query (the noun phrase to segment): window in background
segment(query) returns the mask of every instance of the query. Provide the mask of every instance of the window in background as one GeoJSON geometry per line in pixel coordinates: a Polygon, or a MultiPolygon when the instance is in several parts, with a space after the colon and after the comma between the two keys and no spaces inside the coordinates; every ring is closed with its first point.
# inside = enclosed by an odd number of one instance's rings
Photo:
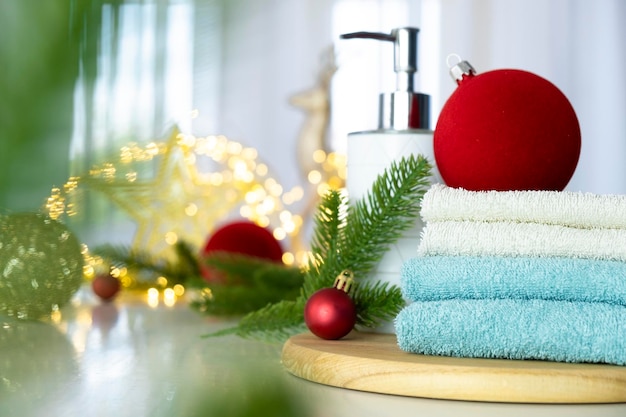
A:
{"type": "MultiPolygon", "coordinates": [[[[333,148],[344,151],[347,132],[376,128],[378,93],[394,88],[390,45],[366,40],[339,41],[339,34],[359,30],[388,32],[395,27],[407,25],[420,27],[418,90],[431,96],[431,124],[434,129],[438,112],[455,87],[447,72],[445,57],[454,52],[471,61],[479,71],[508,67],[527,69],[551,80],[565,92],[577,111],[583,131],[583,154],[571,188],[592,192],[626,193],[626,141],[624,80],[617,74],[626,60],[625,36],[626,3],[620,0],[577,1],[561,0],[312,0],[164,0],[124,1],[106,0],[103,7],[74,8],[97,20],[82,33],[80,79],[74,93],[73,173],[89,165],[83,157],[107,151],[128,140],[158,137],[173,122],[197,135],[222,134],[259,150],[259,156],[288,190],[301,181],[295,159],[296,142],[305,114],[289,104],[289,97],[313,86],[323,50],[334,44],[339,68],[333,79],[331,129],[333,148]],[[193,109],[198,109],[198,119],[189,118],[193,109]]],[[[4,208],[17,194],[22,202],[35,202],[67,177],[57,169],[67,154],[64,121],[61,110],[71,108],[72,94],[52,101],[51,85],[71,85],[75,69],[70,64],[76,51],[58,49],[58,29],[65,37],[67,28],[84,29],[69,22],[70,10],[52,10],[52,3],[32,11],[20,0],[0,2],[0,34],[17,41],[3,43],[0,52],[11,57],[1,98],[3,122],[0,179],[4,208]],[[35,116],[48,117],[44,130],[34,132],[35,116]],[[17,175],[26,187],[6,186],[8,175],[17,175]],[[28,18],[38,30],[36,35],[18,23],[28,18]],[[47,43],[28,42],[41,31],[47,43]],[[21,116],[21,129],[5,130],[21,116]],[[18,88],[15,80],[28,84],[18,88]]],[[[68,0],[67,4],[82,5],[82,1],[68,0]]]]}
{"type": "Polygon", "coordinates": [[[75,122],[71,155],[74,162],[84,158],[87,165],[79,163],[75,166],[75,171],[85,170],[94,159],[116,150],[120,145],[132,141],[147,141],[160,138],[174,123],[188,129],[192,106],[193,40],[193,3],[181,1],[171,4],[167,1],[150,2],[103,6],[100,32],[96,34],[86,33],[85,42],[96,42],[95,54],[81,56],[80,77],[75,90],[75,122]]]}
{"type": "MultiPolygon", "coordinates": [[[[70,153],[71,175],[83,175],[95,164],[112,160],[122,146],[132,142],[146,144],[154,140],[163,141],[175,124],[183,130],[190,130],[193,103],[194,4],[192,0],[153,0],[141,2],[128,2],[104,4],[99,11],[100,26],[83,33],[79,76],[74,93],[74,123],[70,153]]],[[[76,220],[77,227],[86,235],[85,241],[91,244],[103,238],[108,242],[120,240],[127,241],[133,230],[132,226],[122,221],[118,213],[110,208],[112,204],[91,192],[83,195],[82,210],[76,220]]]]}

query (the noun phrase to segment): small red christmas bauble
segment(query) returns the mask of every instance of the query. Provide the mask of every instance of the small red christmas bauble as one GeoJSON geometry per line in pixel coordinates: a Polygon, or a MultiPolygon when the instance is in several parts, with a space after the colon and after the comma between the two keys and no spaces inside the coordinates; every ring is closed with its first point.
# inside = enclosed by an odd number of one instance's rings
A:
{"type": "Polygon", "coordinates": [[[577,116],[569,101],[557,87],[545,79],[529,72],[511,69],[501,69],[476,75],[472,72],[458,81],[459,85],[444,105],[437,123],[434,135],[434,153],[437,166],[442,178],[448,186],[474,190],[564,190],[577,167],[581,146],[581,135],[577,116]]]}
{"type": "Polygon", "coordinates": [[[104,301],[110,301],[117,295],[121,288],[121,284],[119,280],[109,274],[103,274],[95,277],[92,283],[92,289],[95,295],[104,301]]]}
{"type": "Polygon", "coordinates": [[[312,295],[307,301],[304,312],[304,317],[305,323],[311,332],[317,336],[324,339],[331,340],[339,339],[347,335],[353,328],[355,324],[357,315],[355,306],[353,301],[345,291],[333,287],[319,290],[312,295]]]}

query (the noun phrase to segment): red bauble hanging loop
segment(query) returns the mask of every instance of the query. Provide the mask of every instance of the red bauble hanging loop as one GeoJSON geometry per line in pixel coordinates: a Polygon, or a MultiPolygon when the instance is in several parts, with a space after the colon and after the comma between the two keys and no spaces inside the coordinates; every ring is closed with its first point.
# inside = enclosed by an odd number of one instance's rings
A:
{"type": "Polygon", "coordinates": [[[321,289],[314,293],[307,301],[304,312],[304,319],[307,326],[312,333],[321,338],[329,340],[334,340],[339,339],[347,335],[353,328],[356,322],[357,314],[355,304],[348,294],[351,284],[352,278],[352,273],[348,271],[344,271],[337,278],[333,287],[321,289]]]}
{"type": "Polygon", "coordinates": [[[477,75],[471,71],[463,73],[470,65],[464,60],[451,70],[459,85],[444,105],[438,120],[434,135],[434,151],[436,163],[442,178],[448,186],[464,188],[470,190],[563,190],[571,179],[578,162],[581,146],[581,135],[578,120],[573,108],[563,93],[549,81],[530,72],[511,69],[494,70],[477,75]],[[458,66],[467,65],[459,71],[458,66]]]}

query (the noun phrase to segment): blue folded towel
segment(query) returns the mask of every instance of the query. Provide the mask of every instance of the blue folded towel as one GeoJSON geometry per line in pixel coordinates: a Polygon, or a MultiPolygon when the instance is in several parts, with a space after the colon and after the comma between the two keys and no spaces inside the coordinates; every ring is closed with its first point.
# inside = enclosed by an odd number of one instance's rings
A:
{"type": "Polygon", "coordinates": [[[405,298],[414,301],[422,300],[465,299],[535,299],[598,302],[617,304],[626,306],[626,262],[582,259],[576,258],[499,257],[495,256],[478,257],[466,256],[423,256],[410,259],[403,264],[401,275],[401,287],[405,298]]]}
{"type": "Polygon", "coordinates": [[[404,351],[421,354],[480,358],[529,359],[569,362],[584,362],[626,365],[626,307],[611,304],[541,300],[463,300],[455,299],[439,301],[417,301],[404,308],[395,319],[395,327],[399,347],[404,351]]]}

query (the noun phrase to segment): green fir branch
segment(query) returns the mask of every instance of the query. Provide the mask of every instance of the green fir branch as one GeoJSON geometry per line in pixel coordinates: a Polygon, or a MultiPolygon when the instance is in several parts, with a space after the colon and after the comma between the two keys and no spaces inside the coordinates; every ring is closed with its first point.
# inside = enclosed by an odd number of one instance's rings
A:
{"type": "Polygon", "coordinates": [[[305,301],[300,297],[296,300],[283,300],[277,303],[270,304],[245,316],[238,322],[237,326],[225,329],[204,336],[207,337],[214,337],[228,335],[236,335],[243,338],[248,338],[260,340],[268,342],[281,342],[293,335],[305,331],[306,327],[303,321],[303,316],[305,301]]]}
{"type": "Polygon", "coordinates": [[[305,329],[303,318],[304,307],[309,296],[319,289],[330,286],[338,274],[345,269],[351,269],[357,278],[356,290],[352,296],[358,312],[357,324],[364,327],[374,327],[396,316],[405,304],[399,287],[380,282],[358,281],[358,277],[367,277],[373,268],[382,258],[390,246],[405,230],[409,229],[419,214],[420,202],[429,184],[430,165],[424,157],[418,155],[405,158],[391,165],[374,183],[370,192],[352,207],[348,206],[347,199],[337,191],[332,190],[323,199],[316,214],[311,258],[305,269],[304,283],[299,297],[294,301],[283,301],[269,305],[245,316],[236,327],[224,330],[208,336],[232,334],[247,338],[255,338],[273,341],[281,341],[305,329]]]}
{"type": "Polygon", "coordinates": [[[350,207],[347,221],[349,226],[345,228],[334,270],[338,272],[344,268],[351,269],[356,277],[363,277],[368,275],[372,269],[382,258],[390,246],[401,236],[403,232],[409,229],[419,214],[421,200],[429,184],[430,163],[423,157],[412,155],[398,162],[394,162],[374,183],[370,192],[363,198],[350,207]]]}
{"type": "Polygon", "coordinates": [[[400,311],[404,305],[404,300],[400,288],[397,286],[391,285],[387,282],[378,282],[360,282],[356,285],[352,296],[357,312],[357,325],[368,328],[374,328],[379,326],[383,323],[393,319],[400,311]]]}
{"type": "Polygon", "coordinates": [[[197,264],[188,264],[186,257],[194,255],[183,255],[183,260],[180,259],[182,253],[191,250],[186,246],[179,244],[176,251],[179,255],[179,259],[175,262],[171,262],[164,259],[154,257],[152,254],[146,251],[139,251],[125,245],[102,245],[97,247],[92,250],[92,254],[102,257],[105,262],[110,265],[120,266],[122,265],[143,279],[136,279],[135,287],[141,287],[147,285],[154,285],[158,276],[163,276],[167,278],[169,283],[173,285],[186,283],[188,277],[194,275],[197,270],[197,264]]]}
{"type": "Polygon", "coordinates": [[[332,285],[336,276],[344,269],[351,269],[358,282],[359,278],[367,277],[389,248],[403,233],[411,227],[415,219],[419,216],[420,202],[428,186],[431,164],[421,155],[412,155],[392,164],[375,181],[370,192],[352,206],[348,206],[348,200],[336,191],[331,191],[322,202],[316,218],[313,240],[317,244],[312,247],[313,256],[318,262],[314,265],[309,264],[308,269],[315,272],[307,274],[302,294],[307,298],[319,289],[332,285]]]}
{"type": "Polygon", "coordinates": [[[300,269],[259,258],[234,253],[216,252],[202,261],[214,274],[218,274],[219,278],[212,282],[204,284],[210,288],[211,292],[204,292],[202,298],[191,301],[191,306],[204,313],[214,315],[224,315],[228,316],[245,314],[260,309],[268,304],[275,303],[284,300],[294,300],[299,296],[303,281],[303,275],[300,269]]]}
{"type": "Polygon", "coordinates": [[[330,190],[323,198],[319,205],[314,218],[314,232],[311,243],[311,256],[305,270],[305,279],[302,294],[303,298],[308,298],[316,291],[322,288],[332,285],[336,276],[340,271],[335,273],[327,267],[329,259],[334,259],[338,251],[341,237],[341,232],[345,225],[345,209],[347,205],[347,198],[336,190],[330,190]]]}
{"type": "Polygon", "coordinates": [[[219,285],[209,285],[210,292],[202,292],[200,299],[192,299],[189,306],[201,312],[209,315],[230,316],[241,316],[253,311],[258,310],[269,304],[277,303],[281,301],[293,301],[299,296],[299,289],[283,290],[277,290],[268,286],[219,285]]]}
{"type": "Polygon", "coordinates": [[[160,276],[167,277],[169,285],[182,284],[189,288],[210,288],[210,291],[201,292],[200,296],[190,302],[190,306],[206,314],[225,316],[240,316],[259,309],[271,303],[276,303],[282,300],[295,300],[300,294],[304,276],[300,269],[286,266],[282,264],[255,257],[234,253],[216,252],[199,261],[190,246],[180,241],[175,248],[177,258],[174,262],[156,258],[149,253],[138,251],[126,246],[102,245],[92,252],[100,256],[111,265],[123,265],[141,276],[141,280],[136,280],[134,287],[139,288],[156,285],[156,279],[160,276]],[[200,262],[220,277],[210,283],[203,279],[199,264],[200,262]]]}
{"type": "MultiPolygon", "coordinates": [[[[185,241],[179,240],[174,247],[177,258],[177,268],[182,277],[200,277],[201,274],[199,262],[197,256],[198,251],[185,241]]],[[[185,278],[185,282],[189,285],[189,280],[185,278]]]]}
{"type": "Polygon", "coordinates": [[[284,264],[257,257],[242,254],[223,251],[216,251],[202,258],[200,262],[210,270],[215,270],[219,277],[218,281],[222,281],[226,284],[265,286],[272,288],[301,288],[303,279],[302,273],[299,268],[285,266],[284,264]]]}

